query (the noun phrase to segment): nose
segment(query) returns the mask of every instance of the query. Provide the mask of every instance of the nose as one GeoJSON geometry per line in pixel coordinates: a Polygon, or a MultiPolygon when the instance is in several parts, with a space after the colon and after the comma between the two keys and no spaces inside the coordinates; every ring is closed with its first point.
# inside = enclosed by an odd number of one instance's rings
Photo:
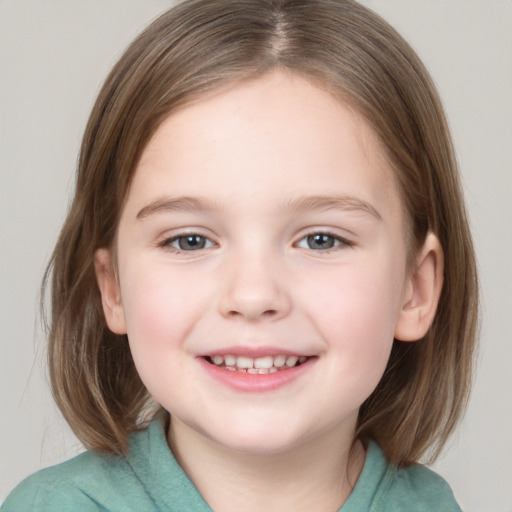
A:
{"type": "Polygon", "coordinates": [[[241,255],[235,256],[226,264],[225,278],[222,289],[222,294],[219,300],[219,312],[226,318],[242,318],[250,322],[263,321],[275,321],[285,317],[289,314],[291,307],[291,298],[287,290],[286,279],[284,274],[275,261],[269,261],[270,258],[252,254],[245,257],[241,255]]]}

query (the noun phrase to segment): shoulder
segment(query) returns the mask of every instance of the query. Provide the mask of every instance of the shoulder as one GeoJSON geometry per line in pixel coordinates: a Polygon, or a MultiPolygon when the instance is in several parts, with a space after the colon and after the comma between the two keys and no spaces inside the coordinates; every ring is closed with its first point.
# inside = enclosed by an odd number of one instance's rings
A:
{"type": "Polygon", "coordinates": [[[392,476],[391,483],[386,499],[388,503],[393,505],[392,510],[396,511],[419,512],[462,512],[455,499],[452,491],[449,485],[441,476],[424,466],[415,464],[399,470],[391,469],[392,476]],[[411,508],[411,503],[414,503],[414,508],[411,508]]]}
{"type": "MultiPolygon", "coordinates": [[[[378,489],[375,495],[374,508],[375,512],[462,512],[456,501],[449,485],[440,475],[420,464],[412,464],[404,468],[399,469],[394,465],[386,463],[386,468],[381,477],[378,489]]],[[[377,446],[379,453],[373,456],[385,457],[377,446]]]]}
{"type": "Polygon", "coordinates": [[[365,463],[362,471],[352,493],[339,512],[461,512],[450,488],[443,478],[424,466],[416,464],[400,469],[388,462],[383,452],[377,444],[371,442],[367,451],[365,463]]]}
{"type": "Polygon", "coordinates": [[[165,434],[167,417],[163,414],[155,416],[148,428],[135,432],[130,436],[129,449],[126,457],[104,455],[93,452],[86,452],[64,463],[42,470],[26,479],[9,495],[1,508],[1,512],[68,512],[78,510],[82,512],[167,512],[179,510],[202,512],[212,511],[177,462],[168,446],[165,434]]]}
{"type": "MultiPolygon", "coordinates": [[[[146,507],[144,497],[145,493],[142,484],[132,470],[127,460],[117,456],[110,456],[92,452],[85,452],[65,462],[42,470],[30,476],[18,485],[7,498],[1,508],[1,512],[35,512],[79,510],[85,512],[119,510],[132,510],[133,502],[146,507]]],[[[153,510],[149,507],[143,510],[153,510]]]]}
{"type": "Polygon", "coordinates": [[[87,487],[83,481],[87,476],[96,475],[97,471],[96,467],[101,467],[100,458],[92,456],[88,453],[84,453],[68,461],[42,470],[28,477],[11,492],[2,506],[2,512],[13,512],[25,510],[39,511],[53,506],[57,510],[72,502],[78,501],[84,510],[98,510],[94,506],[86,508],[83,497],[81,500],[81,487],[87,487]],[[94,467],[91,472],[91,465],[94,467]]]}

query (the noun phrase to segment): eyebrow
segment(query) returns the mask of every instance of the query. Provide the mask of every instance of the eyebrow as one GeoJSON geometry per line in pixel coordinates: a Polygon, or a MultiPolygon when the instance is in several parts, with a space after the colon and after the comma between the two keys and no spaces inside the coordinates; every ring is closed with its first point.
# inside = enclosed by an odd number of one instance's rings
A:
{"type": "Polygon", "coordinates": [[[380,213],[369,203],[359,198],[348,195],[335,196],[325,195],[319,195],[317,196],[306,196],[292,199],[286,203],[286,209],[293,211],[312,210],[328,211],[330,210],[361,211],[370,214],[378,220],[382,220],[380,213]]]}
{"type": "MultiPolygon", "coordinates": [[[[311,211],[315,210],[326,211],[332,210],[359,211],[370,214],[378,220],[382,220],[380,213],[369,203],[356,197],[347,195],[339,196],[319,195],[317,196],[306,196],[290,199],[284,203],[284,209],[288,211],[311,211]]],[[[157,213],[176,212],[210,212],[220,209],[217,205],[209,199],[198,197],[183,196],[183,197],[160,198],[153,201],[141,209],[137,215],[137,219],[143,219],[149,216],[157,213]]]]}
{"type": "Polygon", "coordinates": [[[168,198],[161,198],[153,201],[139,211],[137,215],[137,219],[143,219],[155,213],[174,212],[183,212],[202,211],[206,212],[218,209],[213,202],[205,198],[182,196],[184,197],[168,198]]]}

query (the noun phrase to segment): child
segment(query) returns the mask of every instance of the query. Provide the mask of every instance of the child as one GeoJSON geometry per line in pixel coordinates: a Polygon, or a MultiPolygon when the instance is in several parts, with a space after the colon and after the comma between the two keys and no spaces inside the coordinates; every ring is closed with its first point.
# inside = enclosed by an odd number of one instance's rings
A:
{"type": "Polygon", "coordinates": [[[88,452],[27,479],[6,499],[2,511],[48,510],[165,511],[303,510],[334,511],[460,511],[446,482],[416,462],[428,451],[435,457],[454,428],[467,400],[477,315],[477,287],[474,256],[450,138],[440,102],[425,69],[408,45],[379,17],[351,0],[187,0],[162,15],[131,44],[107,79],[91,115],[82,144],[75,196],[51,261],[52,314],[49,341],[50,376],[57,404],[88,452]]]}

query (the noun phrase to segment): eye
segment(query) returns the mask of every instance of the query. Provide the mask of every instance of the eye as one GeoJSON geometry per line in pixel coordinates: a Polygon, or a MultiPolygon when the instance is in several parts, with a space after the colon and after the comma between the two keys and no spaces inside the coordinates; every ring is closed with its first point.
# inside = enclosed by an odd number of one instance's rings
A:
{"type": "Polygon", "coordinates": [[[202,235],[192,233],[190,234],[185,234],[176,236],[165,240],[161,245],[165,247],[171,247],[177,250],[182,251],[195,251],[212,247],[216,244],[202,235]]]}
{"type": "Polygon", "coordinates": [[[304,237],[298,242],[297,247],[315,250],[327,250],[332,249],[336,247],[345,245],[350,246],[351,244],[346,240],[340,237],[335,236],[328,233],[318,232],[320,233],[314,233],[304,237]]]}

